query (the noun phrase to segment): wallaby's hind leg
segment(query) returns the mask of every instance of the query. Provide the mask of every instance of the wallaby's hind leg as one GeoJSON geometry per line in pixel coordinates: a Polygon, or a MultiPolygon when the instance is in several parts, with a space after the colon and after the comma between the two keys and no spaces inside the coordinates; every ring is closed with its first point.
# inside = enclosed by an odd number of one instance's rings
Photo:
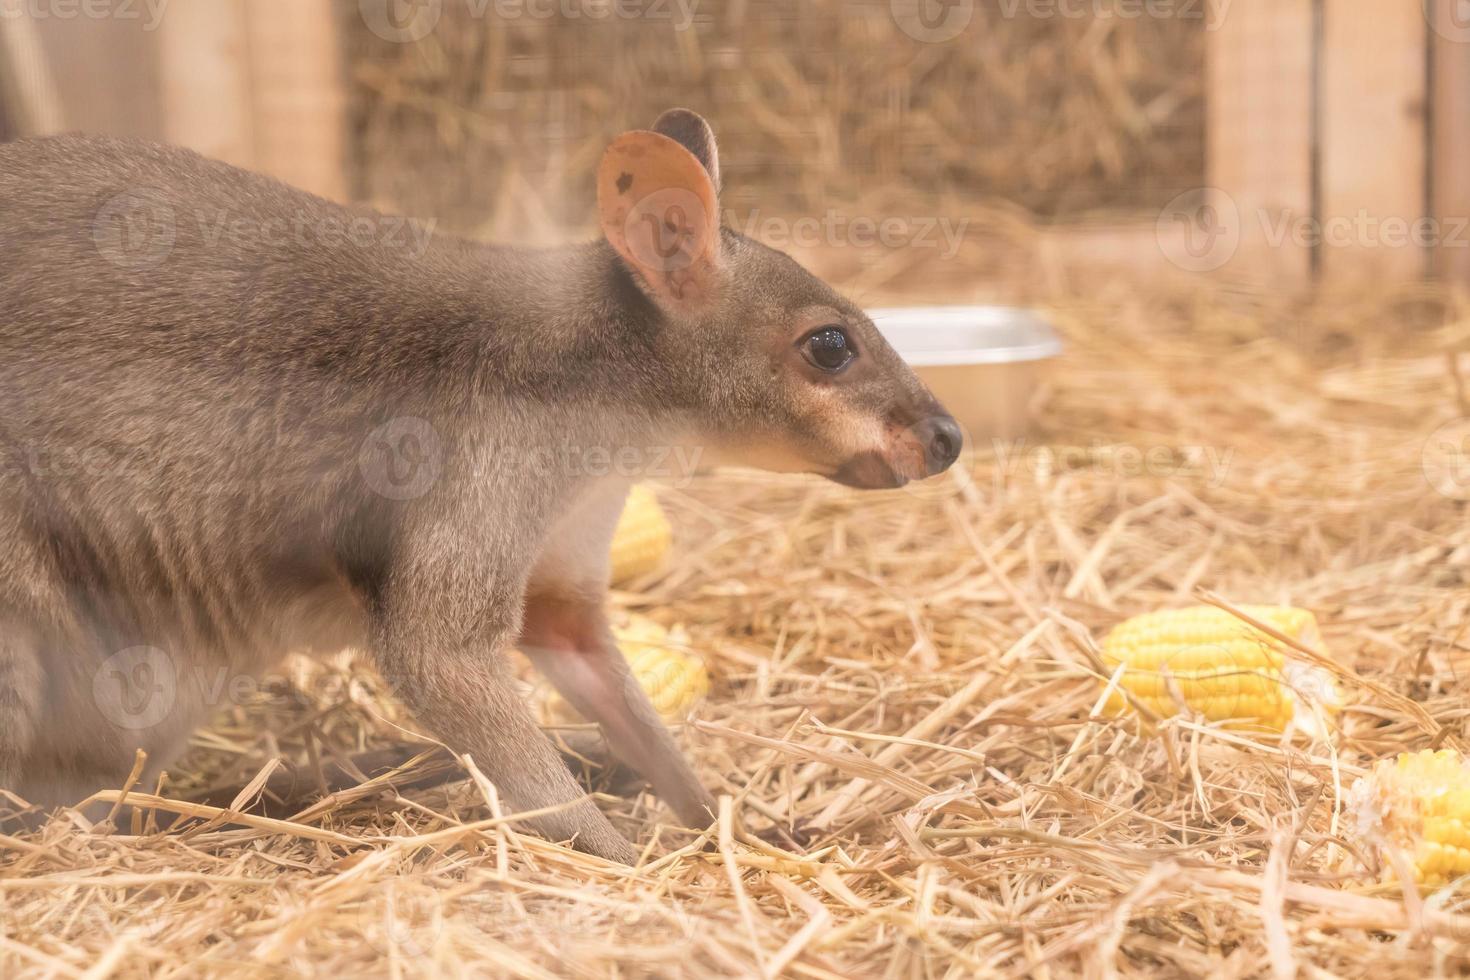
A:
{"type": "Polygon", "coordinates": [[[41,718],[44,678],[41,671],[38,639],[32,630],[17,625],[11,620],[0,619],[0,786],[18,793],[25,763],[30,754],[41,718]]]}
{"type": "Polygon", "coordinates": [[[629,668],[610,631],[605,617],[609,546],[624,505],[626,485],[611,482],[595,490],[553,528],[533,571],[520,636],[520,647],[576,711],[599,725],[614,755],[651,782],[661,799],[691,828],[706,828],[714,818],[715,802],[699,780],[629,668]]]}
{"type": "Polygon", "coordinates": [[[595,601],[532,596],[528,602],[519,646],[576,711],[600,726],[614,754],[650,781],[662,800],[670,806],[686,826],[702,830],[714,820],[715,801],[703,787],[617,647],[600,604],[595,601]]]}

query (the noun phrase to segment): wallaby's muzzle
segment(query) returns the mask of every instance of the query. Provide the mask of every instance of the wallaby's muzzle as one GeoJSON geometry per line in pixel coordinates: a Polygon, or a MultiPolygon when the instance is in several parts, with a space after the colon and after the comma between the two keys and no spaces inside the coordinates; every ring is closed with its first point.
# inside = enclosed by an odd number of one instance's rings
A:
{"type": "Polygon", "coordinates": [[[962,431],[954,418],[946,415],[926,419],[914,428],[916,437],[924,448],[927,467],[926,476],[934,476],[947,470],[959,457],[963,444],[962,431]]]}
{"type": "Polygon", "coordinates": [[[947,470],[958,458],[963,447],[963,433],[957,422],[948,414],[936,414],[924,418],[912,425],[897,432],[893,447],[887,451],[865,451],[851,458],[830,475],[833,480],[844,485],[860,489],[888,489],[901,487],[913,480],[935,476],[947,470]]]}

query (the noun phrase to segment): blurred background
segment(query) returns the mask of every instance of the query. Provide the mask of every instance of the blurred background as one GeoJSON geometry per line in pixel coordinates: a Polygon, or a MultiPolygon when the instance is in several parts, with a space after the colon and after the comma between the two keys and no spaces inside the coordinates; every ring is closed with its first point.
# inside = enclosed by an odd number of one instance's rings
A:
{"type": "MultiPolygon", "coordinates": [[[[0,840],[0,884],[30,876],[0,904],[0,976],[42,975],[176,974],[180,963],[251,978],[312,967],[341,976],[442,972],[623,976],[792,975],[1232,976],[1241,974],[1429,977],[1466,960],[1466,881],[1420,908],[1344,871],[1361,851],[1347,779],[1380,759],[1466,739],[1470,661],[1470,254],[1470,0],[0,0],[0,138],[78,129],[177,142],[322,194],[434,221],[439,229],[524,245],[594,237],[593,170],[610,139],[678,104],[706,114],[720,136],[726,222],[795,256],[867,307],[1014,303],[1061,335],[1066,351],[1009,388],[981,373],[968,391],[1017,407],[1030,429],[969,425],[975,450],[943,480],[866,495],[813,479],[734,471],[654,489],[668,516],[668,561],[616,590],[614,608],[647,617],[710,667],[710,694],[685,737],[699,769],[756,826],[816,828],[821,869],[743,854],[728,886],[702,861],[651,864],[656,876],[589,885],[584,866],[526,851],[559,888],[506,888],[504,837],[464,844],[499,851],[494,875],[447,844],[439,812],[480,820],[483,779],[410,800],[354,791],[301,810],[319,830],[222,828],[282,760],[321,780],[320,759],[403,747],[408,718],[365,664],[305,667],[222,709],[163,792],[214,792],[231,807],[169,840],[53,822],[41,836],[0,840]],[[1213,595],[1312,609],[1330,657],[1357,672],[1339,744],[1260,743],[1183,718],[1158,738],[1099,719],[1103,639],[1122,618],[1213,595]],[[376,851],[342,857],[340,833],[359,833],[376,851]],[[77,883],[125,869],[116,893],[77,883]],[[417,928],[393,895],[423,900],[417,928]]],[[[668,846],[661,807],[638,794],[608,805],[632,837],[668,846]]]]}
{"type": "Polygon", "coordinates": [[[71,128],[172,140],[320,191],[440,220],[445,228],[491,237],[553,242],[590,228],[591,168],[610,137],[680,103],[707,114],[725,143],[729,208],[738,224],[824,218],[822,232],[788,244],[830,272],[877,288],[904,281],[915,264],[959,259],[924,276],[928,288],[994,291],[1035,285],[1038,259],[1048,275],[1113,266],[1147,274],[1220,272],[1291,284],[1326,275],[1412,276],[1470,272],[1470,234],[1449,227],[1470,211],[1470,175],[1459,163],[1470,140],[1470,12],[1460,0],[818,0],[304,0],[0,0],[3,75],[0,132],[12,136],[71,128]],[[886,217],[910,222],[874,246],[833,225],[886,217]],[[912,248],[925,221],[964,222],[957,247],[912,248]]]}
{"type": "Polygon", "coordinates": [[[855,288],[959,300],[1026,296],[1094,275],[1231,277],[1290,288],[1337,276],[1350,280],[1470,274],[1470,235],[1454,217],[1469,214],[1470,11],[1461,0],[818,0],[182,0],[0,0],[0,135],[14,136],[73,129],[164,139],[276,175],[319,193],[439,220],[441,228],[496,239],[553,243],[591,233],[592,169],[609,138],[679,103],[708,115],[723,142],[727,219],[855,288]]]}

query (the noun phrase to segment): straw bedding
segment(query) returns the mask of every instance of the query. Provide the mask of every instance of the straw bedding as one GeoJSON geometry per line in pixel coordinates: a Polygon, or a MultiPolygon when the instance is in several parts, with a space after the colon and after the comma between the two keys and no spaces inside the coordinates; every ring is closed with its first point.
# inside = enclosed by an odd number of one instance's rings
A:
{"type": "Polygon", "coordinates": [[[1292,304],[1242,291],[1151,297],[1108,287],[1052,305],[1071,347],[1038,400],[1040,435],[1026,447],[983,447],[955,480],[919,491],[861,495],[806,479],[729,474],[662,491],[680,533],[674,565],[616,602],[683,628],[714,672],[714,692],[682,734],[702,774],[732,803],[706,837],[667,828],[658,801],[602,771],[587,772],[613,820],[647,847],[639,870],[616,868],[513,831],[491,787],[472,769],[441,761],[428,786],[344,791],[288,821],[263,816],[250,782],[283,756],[308,774],[347,754],[414,742],[411,723],[362,664],[292,668],[218,717],[147,810],[97,827],[63,815],[40,830],[0,838],[0,975],[10,977],[340,974],[941,976],[1422,975],[1465,968],[1470,911],[1455,888],[1422,900],[1366,871],[1345,790],[1371,760],[1465,735],[1470,552],[1464,505],[1426,482],[1425,439],[1441,423],[1470,414],[1452,353],[1470,341],[1465,305],[1423,290],[1292,304]],[[1094,714],[1100,693],[1094,644],[1126,614],[1189,601],[1203,588],[1234,602],[1294,602],[1317,612],[1329,652],[1362,678],[1334,743],[1282,742],[1173,719],[1152,736],[1094,714]],[[241,816],[180,802],[204,786],[236,786],[241,816]],[[806,846],[771,845],[751,834],[795,824],[806,846]]]}

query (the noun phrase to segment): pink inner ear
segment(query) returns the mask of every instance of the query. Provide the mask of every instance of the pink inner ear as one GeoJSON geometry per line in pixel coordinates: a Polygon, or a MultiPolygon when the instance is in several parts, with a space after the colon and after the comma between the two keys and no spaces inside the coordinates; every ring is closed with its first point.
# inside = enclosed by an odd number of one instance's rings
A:
{"type": "Polygon", "coordinates": [[[605,153],[598,172],[598,203],[603,234],[659,301],[678,306],[703,303],[713,292],[718,261],[719,229],[718,204],[713,182],[702,164],[684,146],[658,133],[637,130],[618,137],[605,153]]]}

